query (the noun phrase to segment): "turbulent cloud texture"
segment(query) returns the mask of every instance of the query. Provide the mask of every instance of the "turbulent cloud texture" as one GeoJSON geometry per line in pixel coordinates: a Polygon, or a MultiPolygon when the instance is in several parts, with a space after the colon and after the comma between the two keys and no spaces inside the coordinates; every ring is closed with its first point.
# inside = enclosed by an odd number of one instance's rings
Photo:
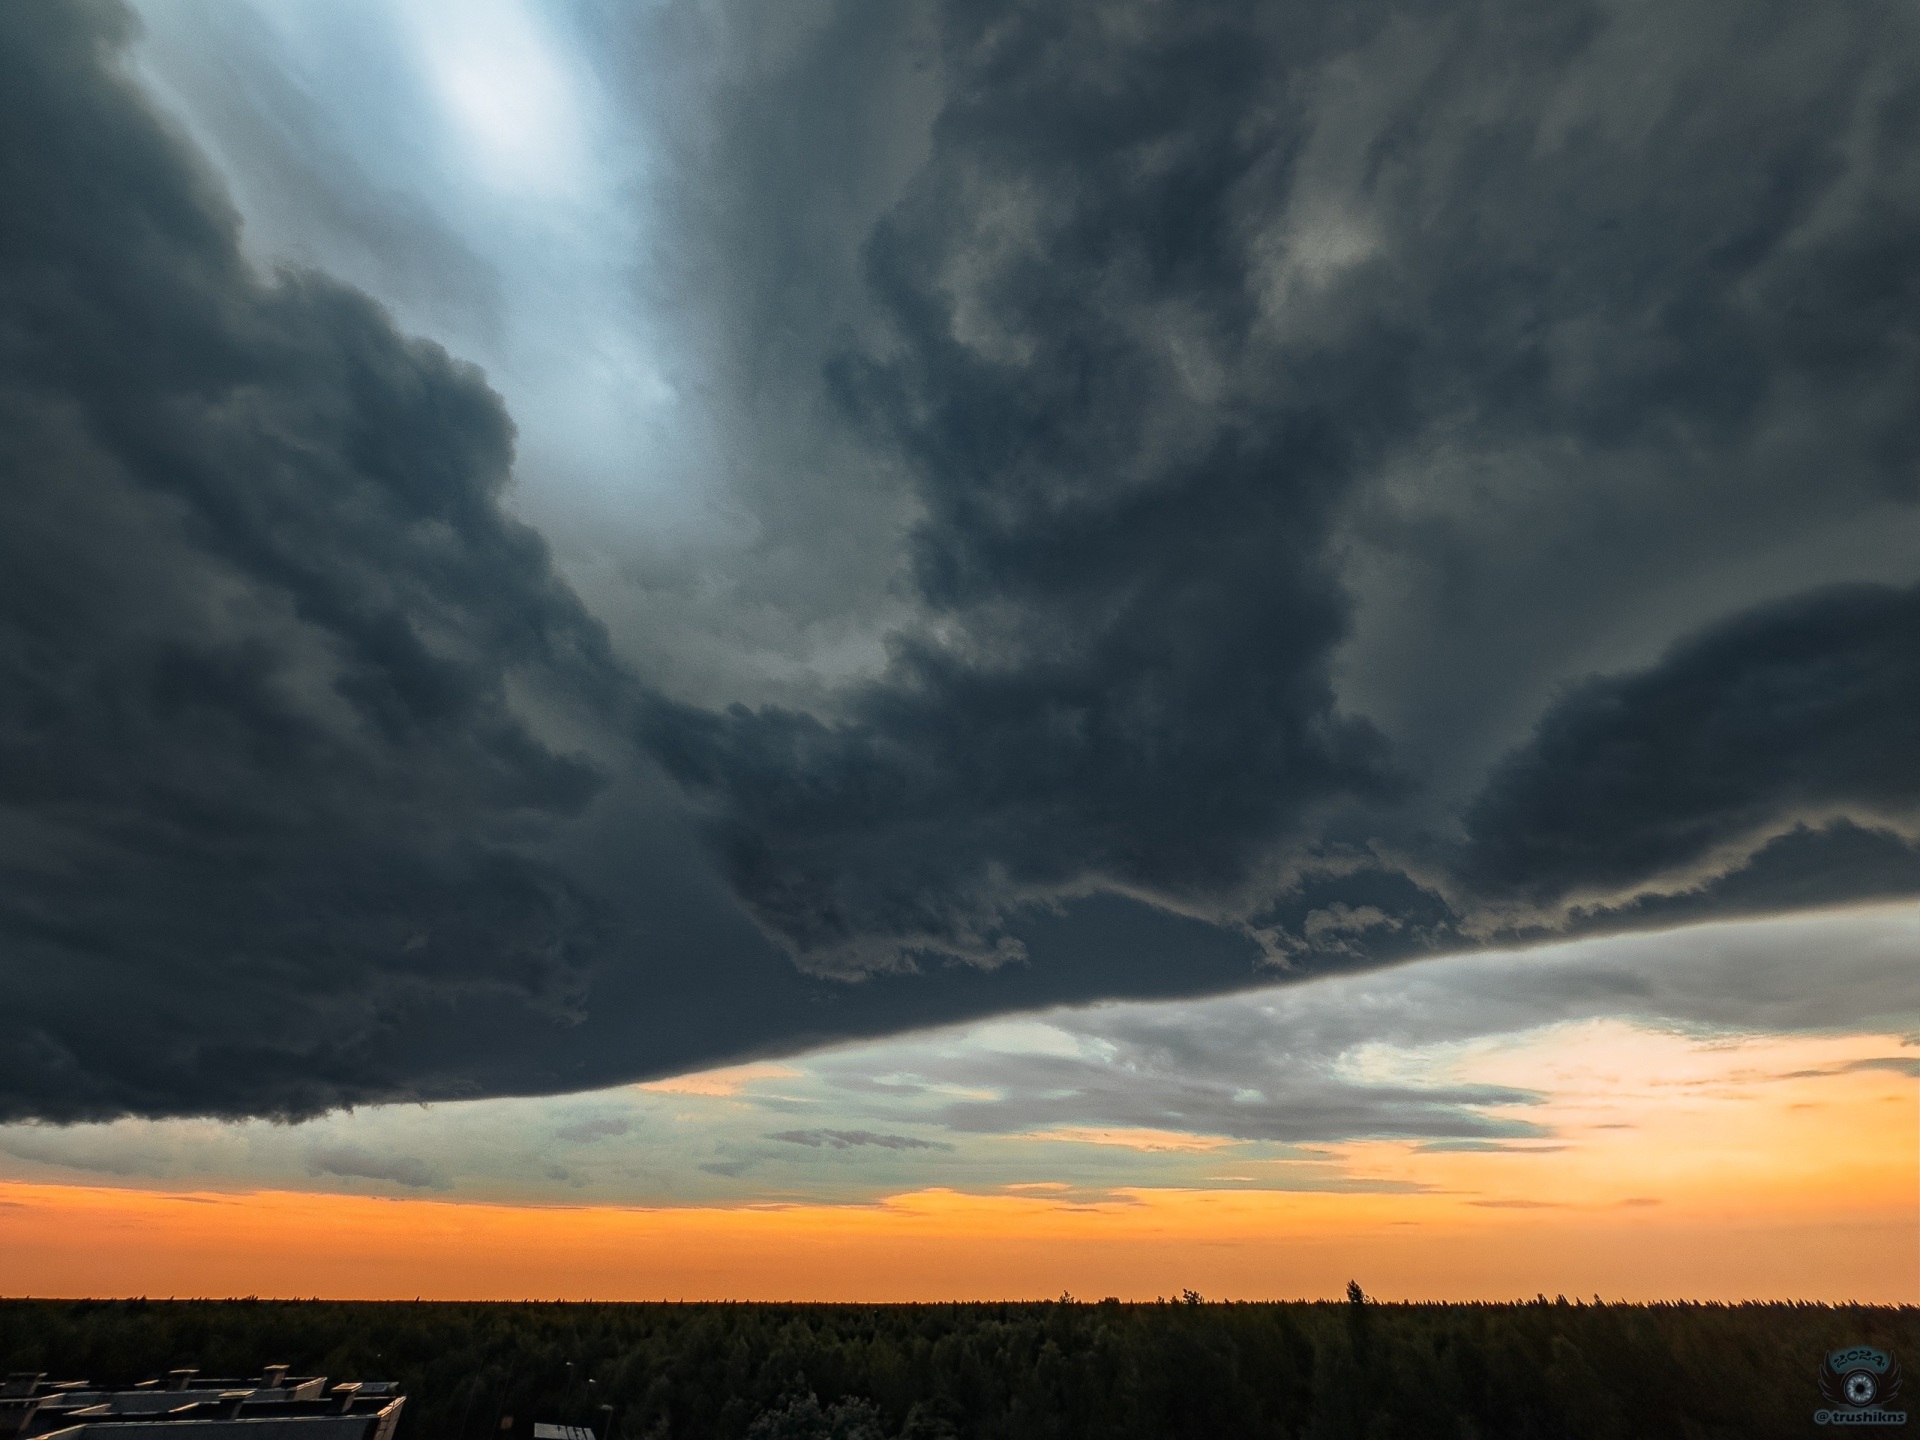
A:
{"type": "MultiPolygon", "coordinates": [[[[657,244],[638,257],[681,391],[698,397],[743,542],[696,562],[579,547],[569,584],[542,534],[509,513],[515,422],[483,376],[314,263],[263,266],[221,174],[127,68],[137,26],[115,4],[17,5],[0,12],[0,414],[0,985],[0,1115],[306,1114],[377,1098],[563,1089],[1021,1005],[1244,985],[1269,965],[1341,967],[1480,942],[1920,893],[1920,661],[1920,25],[1903,5],[1033,6],[847,4],[756,34],[752,4],[575,17],[610,101],[650,135],[657,244]],[[825,635],[856,657],[828,664],[796,637],[825,635]],[[652,100],[637,55],[674,76],[652,100]]],[[[213,130],[248,124],[238,90],[207,110],[213,130]]]]}
{"type": "Polygon", "coordinates": [[[401,337],[371,300],[308,270],[258,276],[245,267],[219,186],[113,68],[127,21],[104,6],[21,6],[2,20],[9,221],[0,242],[5,519],[0,523],[6,638],[0,657],[0,777],[6,809],[4,940],[12,996],[0,1091],[59,1112],[206,1103],[179,1088],[186,1072],[218,1071],[240,1104],[295,1110],[367,1097],[406,1077],[380,1055],[379,1029],[393,1012],[497,991],[557,1013],[581,1004],[595,903],[527,842],[589,804],[605,777],[575,744],[552,744],[507,703],[510,682],[597,697],[615,683],[601,629],[552,575],[542,541],[497,506],[512,463],[512,423],[477,374],[432,346],[401,337]]]}
{"type": "Polygon", "coordinates": [[[1750,612],[1680,646],[1647,672],[1586,682],[1551,707],[1530,741],[1499,766],[1467,817],[1472,840],[1467,872],[1487,889],[1510,887],[1556,900],[1584,889],[1615,890],[1710,861],[1727,848],[1749,845],[1788,818],[1851,815],[1894,825],[1911,819],[1920,800],[1920,748],[1913,744],[1913,719],[1920,711],[1920,588],[1855,587],[1814,593],[1750,612]]]}
{"type": "MultiPolygon", "coordinates": [[[[1916,221],[1913,85],[1881,62],[1914,52],[1911,22],[1886,10],[1756,23],[1707,4],[1662,19],[1635,7],[1361,13],[1249,7],[956,7],[941,30],[948,91],[925,166],[864,244],[869,278],[893,322],[885,344],[839,356],[827,377],[852,419],[898,456],[923,510],[905,564],[923,619],[896,635],[886,673],[849,690],[830,719],[778,707],[660,715],[651,738],[677,776],[716,797],[716,837],[737,889],[805,965],[856,972],[942,953],[987,963],[1019,955],[1016,915],[1037,898],[1104,886],[1255,926],[1276,953],[1445,941],[1523,919],[1482,913],[1485,900],[1632,899],[1640,886],[1696,890],[1799,821],[1863,818],[1897,855],[1898,886],[1914,886],[1910,657],[1920,629],[1909,591],[1809,592],[1727,620],[1750,596],[1709,576],[1728,548],[1786,547],[1773,592],[1820,577],[1829,560],[1793,552],[1795,533],[1891,509],[1913,538],[1916,221]],[[1648,554],[1691,569],[1698,593],[1663,617],[1674,654],[1554,701],[1529,739],[1513,691],[1580,681],[1578,661],[1632,605],[1648,554]],[[1469,806],[1461,856],[1437,802],[1462,758],[1518,744],[1469,806]],[[1430,690],[1376,673],[1421,641],[1453,665],[1430,689],[1449,735],[1418,713],[1430,690]],[[1432,607],[1376,633],[1398,589],[1432,607]],[[1292,906],[1321,871],[1343,879],[1326,904],[1292,906]],[[1391,688],[1378,723],[1336,688],[1343,669],[1357,702],[1391,688]],[[1472,678],[1475,714],[1448,691],[1472,678]]],[[[1810,847],[1802,885],[1842,899],[1852,883],[1841,848],[1810,847]]]]}

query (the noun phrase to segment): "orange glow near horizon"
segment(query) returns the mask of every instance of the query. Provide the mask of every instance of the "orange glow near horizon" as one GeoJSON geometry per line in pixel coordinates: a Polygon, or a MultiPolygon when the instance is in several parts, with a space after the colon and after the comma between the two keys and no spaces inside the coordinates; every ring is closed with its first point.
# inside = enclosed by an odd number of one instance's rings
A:
{"type": "Polygon", "coordinates": [[[1635,1300],[1793,1298],[1911,1304],[1917,1255],[1911,1211],[1855,1205],[1841,1215],[1760,1217],[1735,1208],[1474,1209],[1448,1196],[1236,1191],[1136,1191],[1091,1204],[925,1190],[870,1205],[665,1210],[522,1207],[273,1192],[181,1195],[95,1188],[11,1185],[0,1189],[0,1222],[12,1294],[472,1299],[925,1301],[1048,1297],[1061,1291],[1141,1300],[1191,1287],[1213,1298],[1329,1298],[1355,1277],[1383,1299],[1513,1299],[1542,1291],[1635,1300]]]}
{"type": "MultiPolygon", "coordinates": [[[[981,1195],[929,1188],[858,1204],[758,1204],[732,1208],[562,1207],[265,1191],[188,1193],[24,1183],[0,1184],[0,1240],[9,1294],[325,1296],[347,1298],[724,1299],[897,1301],[1171,1295],[1188,1286],[1216,1299],[1336,1297],[1351,1277],[1384,1299],[1510,1299],[1540,1292],[1634,1300],[1784,1298],[1910,1303],[1920,1296],[1915,1186],[1920,1185],[1920,1120],[1913,1079],[1899,1071],[1898,1036],[1776,1037],[1714,1041],[1597,1022],[1458,1057],[1457,1073],[1546,1089],[1553,1140],[1488,1151],[1377,1141],[1315,1148],[1308,1159],[1334,1188],[1318,1190],[1186,1188],[1100,1190],[1032,1181],[981,1195]]],[[[1268,1181],[1301,1161],[1228,1159],[1236,1180],[1268,1181]]],[[[1157,1146],[1158,1137],[1113,1134],[1096,1139],[1157,1146]]]]}

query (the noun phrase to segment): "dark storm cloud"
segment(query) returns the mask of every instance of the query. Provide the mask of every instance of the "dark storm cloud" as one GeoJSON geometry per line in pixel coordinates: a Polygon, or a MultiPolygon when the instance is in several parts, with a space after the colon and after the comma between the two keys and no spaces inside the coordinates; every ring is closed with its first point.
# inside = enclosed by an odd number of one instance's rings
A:
{"type": "Polygon", "coordinates": [[[119,67],[129,21],[111,5],[6,9],[0,115],[9,211],[0,240],[0,520],[0,945],[8,1020],[0,1057],[0,1115],[68,1120],[132,1112],[300,1115],[359,1102],[579,1088],[1115,986],[1137,994],[1228,983],[1251,973],[1251,946],[1195,922],[1107,905],[1028,927],[1033,964],[997,980],[974,971],[852,988],[807,979],[752,930],[677,820],[674,799],[622,741],[633,686],[534,535],[499,508],[512,460],[512,423],[477,373],[397,331],[367,297],[308,269],[258,275],[242,261],[234,213],[191,147],[164,128],[119,67]],[[1169,947],[1188,957],[1180,975],[1164,970],[1169,947]]]}
{"type": "Polygon", "coordinates": [[[849,694],[835,723],[783,710],[657,711],[649,738],[675,775],[724,798],[720,835],[731,877],[765,922],[810,966],[857,973],[928,951],[989,963],[1022,954],[1008,915],[1025,897],[1091,882],[1204,901],[1242,882],[1262,849],[1331,801],[1387,797],[1396,786],[1379,737],[1364,721],[1335,715],[1328,660],[1344,629],[1345,601],[1326,551],[1334,501],[1405,403],[1386,326],[1361,335],[1313,375],[1291,374],[1253,333],[1259,317],[1236,224],[1237,191],[1270,155],[1271,135],[1243,138],[1248,102],[1277,80],[1264,38],[1238,23],[1158,17],[1129,37],[1085,16],[955,19],[948,41],[953,97],[935,128],[935,156],[868,244],[869,271],[899,330],[889,359],[843,356],[831,371],[845,405],[912,464],[927,515],[915,534],[910,573],[933,633],[898,636],[888,677],[849,694]],[[1167,333],[1186,328],[1197,350],[1232,352],[1232,373],[1217,380],[1188,374],[1167,333]]]}
{"type": "MultiPolygon", "coordinates": [[[[1680,884],[1697,914],[1739,909],[1747,855],[1806,819],[1821,842],[1765,851],[1811,899],[1844,898],[1860,819],[1892,853],[1893,889],[1920,887],[1908,844],[1884,825],[1914,809],[1888,742],[1913,712],[1892,658],[1912,623],[1871,600],[1782,602],[1685,652],[1724,669],[1717,715],[1672,715],[1670,665],[1578,691],[1472,805],[1464,872],[1444,839],[1487,764],[1522,737],[1554,691],[1588,675],[1654,582],[1645,565],[1718,567],[1886,512],[1910,529],[1919,454],[1920,180],[1920,88],[1884,56],[1914,51],[1912,25],[1887,6],[1809,16],[1700,3],[1655,16],[1613,8],[1073,7],[949,6],[939,28],[946,95],[925,165],[864,243],[869,281],[892,322],[889,337],[828,364],[843,412],[908,473],[921,510],[904,575],[924,619],[894,635],[889,670],[843,691],[834,710],[656,708],[648,738],[672,772],[713,804],[716,843],[738,892],[805,967],[858,974],[942,954],[988,964],[1020,956],[1021,915],[1071,893],[1108,888],[1251,930],[1272,954],[1374,959],[1461,941],[1516,884],[1552,897],[1658,880],[1670,860],[1715,861],[1680,884]],[[1791,646],[1809,710],[1748,717],[1775,643],[1791,646]],[[1696,727],[1669,744],[1730,747],[1676,787],[1660,737],[1669,720],[1696,727]],[[1401,590],[1426,602],[1387,643],[1377,630],[1401,590]],[[1880,758],[1841,776],[1830,769],[1863,738],[1880,758]],[[1554,800],[1561,761],[1583,764],[1570,807],[1554,800]],[[1612,731],[1572,717],[1604,694],[1612,731]],[[1340,702],[1339,676],[1388,726],[1340,702]],[[1817,697],[1824,677],[1865,691],[1817,697]]],[[[1670,640],[1743,608],[1756,583],[1703,579],[1661,619],[1670,640]]],[[[1605,923],[1635,923],[1662,904],[1629,888],[1605,923]]]]}
{"type": "Polygon", "coordinates": [[[402,339],[367,298],[309,271],[253,276],[218,188],[112,68],[129,22],[107,5],[7,6],[0,55],[8,220],[0,234],[0,466],[0,607],[0,801],[6,816],[0,919],[8,977],[8,1042],[0,1054],[0,1110],[68,1116],[196,1106],[298,1112],[387,1093],[410,1078],[379,1058],[385,1023],[408,1004],[493,996],[549,1017],[577,1012],[598,918],[591,899],[528,848],[547,827],[586,808],[605,778],[577,745],[546,742],[507,703],[514,679],[600,701],[615,684],[600,630],[550,572],[543,543],[497,507],[512,461],[512,423],[478,376],[434,347],[402,339]]]}
{"type": "MultiPolygon", "coordinates": [[[[714,591],[793,627],[889,635],[886,663],[845,684],[812,677],[778,705],[723,705],[700,636],[750,633],[733,611],[645,641],[635,676],[502,498],[513,464],[513,424],[478,372],[397,329],[368,297],[312,269],[250,270],[222,186],[117,68],[128,22],[107,4],[0,8],[0,466],[0,942],[8,992],[0,1114],[303,1113],[373,1099],[573,1088],[1016,1006],[1245,985],[1265,962],[1351,966],[1507,934],[1634,926],[1920,890],[1911,723],[1920,408],[1920,47],[1904,8],[1695,4],[1667,7],[1044,6],[822,7],[801,39],[661,85],[687,124],[659,142],[681,331],[741,469],[758,562],[714,591]]],[[[669,5],[632,34],[744,46],[757,10],[669,5]]],[[[369,256],[414,231],[357,190],[350,231],[369,256]]],[[[1165,1124],[1119,1092],[1088,1104],[1102,1124],[1165,1124]]],[[[1428,1134],[1456,1134],[1481,1101],[1460,1095],[1428,1134]]],[[[339,156],[308,154],[315,175],[345,195],[339,156]]],[[[270,145],[309,146],[293,111],[270,145]]]]}
{"type": "Polygon", "coordinates": [[[1687,642],[1647,672],[1590,681],[1559,700],[1541,721],[1531,741],[1499,766],[1467,817],[1470,842],[1463,875],[1486,893],[1514,893],[1536,901],[1628,891],[1671,872],[1697,866],[1728,845],[1750,846],[1783,818],[1841,813],[1910,820],[1920,802],[1920,590],[1858,587],[1812,594],[1752,612],[1687,642]]]}

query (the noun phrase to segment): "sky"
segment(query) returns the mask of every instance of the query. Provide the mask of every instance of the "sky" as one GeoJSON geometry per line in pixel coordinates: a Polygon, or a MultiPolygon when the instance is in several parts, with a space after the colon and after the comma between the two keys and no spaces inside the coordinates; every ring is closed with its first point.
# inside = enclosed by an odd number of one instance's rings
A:
{"type": "Polygon", "coordinates": [[[0,141],[10,182],[0,279],[0,1215],[36,1293],[369,1293],[829,1298],[1202,1293],[1379,1294],[1920,1298],[1920,744],[1920,19],[1901,3],[1260,4],[426,0],[95,0],[0,11],[0,141]]]}
{"type": "Polygon", "coordinates": [[[1197,1000],[1056,1008],[563,1097],[473,1100],[339,1112],[299,1125],[172,1118],[0,1127],[0,1235],[21,1293],[261,1294],[456,1298],[900,1300],[1202,1295],[1240,1299],[1337,1296],[1350,1278],[1384,1299],[1509,1299],[1543,1293],[1624,1299],[1780,1297],[1911,1303],[1920,1287],[1920,1059],[1912,1038],[1920,1005],[1920,914],[1902,905],[1459,956],[1197,1000]]]}

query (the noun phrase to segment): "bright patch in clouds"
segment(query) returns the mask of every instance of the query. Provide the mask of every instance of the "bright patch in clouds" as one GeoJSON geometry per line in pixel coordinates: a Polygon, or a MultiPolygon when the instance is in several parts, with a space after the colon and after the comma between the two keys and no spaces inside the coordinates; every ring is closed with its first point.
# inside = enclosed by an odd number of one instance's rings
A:
{"type": "Polygon", "coordinates": [[[537,194],[568,195],[586,179],[586,126],[577,98],[588,77],[569,64],[537,13],[517,0],[418,0],[407,12],[429,77],[446,110],[472,146],[475,171],[504,188],[537,194]]]}
{"type": "Polygon", "coordinates": [[[732,1097],[756,1082],[799,1077],[802,1072],[785,1065],[762,1062],[753,1064],[716,1069],[642,1084],[636,1088],[644,1093],[714,1097],[732,1097]]]}

